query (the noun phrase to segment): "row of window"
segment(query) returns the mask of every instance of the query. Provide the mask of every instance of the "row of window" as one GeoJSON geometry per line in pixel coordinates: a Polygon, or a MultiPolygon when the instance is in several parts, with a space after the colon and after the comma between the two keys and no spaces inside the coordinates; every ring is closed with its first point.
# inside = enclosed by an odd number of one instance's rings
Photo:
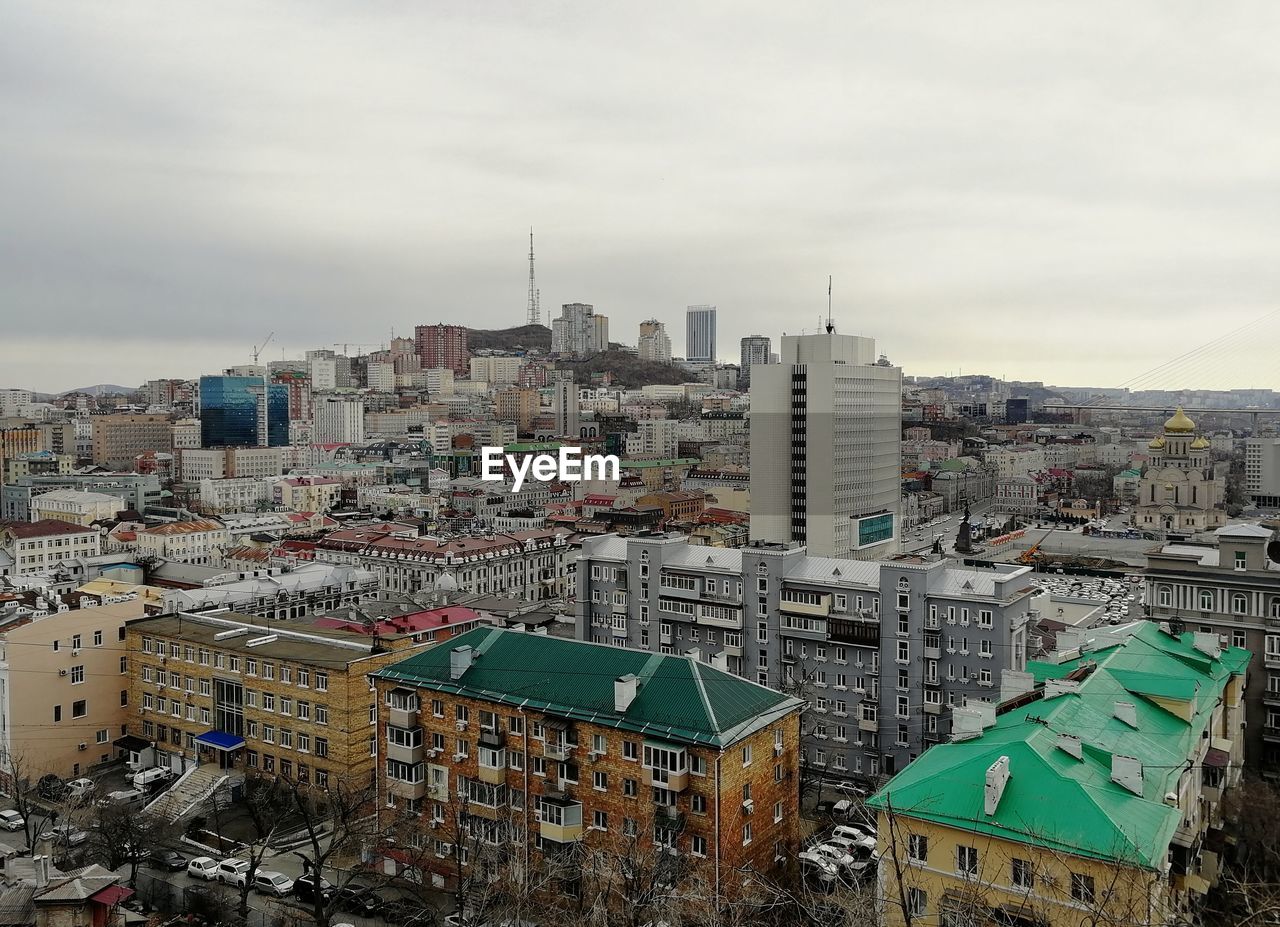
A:
{"type": "MultiPolygon", "coordinates": [[[[1010,861],[1009,883],[1012,887],[1026,891],[1034,890],[1036,881],[1035,869],[1031,860],[1015,858],[1010,861]]],[[[955,849],[955,874],[967,879],[978,877],[980,866],[978,847],[957,845],[955,849]]],[[[1072,900],[1085,904],[1094,903],[1096,896],[1094,876],[1072,872],[1070,889],[1072,900]]],[[[907,857],[910,862],[928,865],[929,841],[925,834],[908,834],[907,857]]],[[[924,914],[925,903],[921,900],[920,909],[912,912],[917,915],[924,914]]]]}
{"type": "MultiPolygon", "coordinates": [[[[144,636],[141,641],[141,651],[190,663],[238,672],[251,676],[259,676],[266,680],[275,680],[277,676],[277,664],[257,658],[211,651],[206,648],[153,639],[144,636]]],[[[279,663],[279,682],[304,688],[313,688],[317,691],[328,691],[329,673],[322,671],[315,671],[302,667],[295,668],[289,664],[279,663]]]]}

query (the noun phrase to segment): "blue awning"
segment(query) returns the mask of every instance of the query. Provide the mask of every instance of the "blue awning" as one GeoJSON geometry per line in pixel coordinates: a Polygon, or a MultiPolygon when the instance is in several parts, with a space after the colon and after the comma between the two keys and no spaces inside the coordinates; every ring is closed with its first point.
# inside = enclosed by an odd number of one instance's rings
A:
{"type": "Polygon", "coordinates": [[[195,737],[195,742],[200,745],[223,751],[232,751],[242,748],[246,740],[241,736],[215,730],[210,730],[195,737]]]}

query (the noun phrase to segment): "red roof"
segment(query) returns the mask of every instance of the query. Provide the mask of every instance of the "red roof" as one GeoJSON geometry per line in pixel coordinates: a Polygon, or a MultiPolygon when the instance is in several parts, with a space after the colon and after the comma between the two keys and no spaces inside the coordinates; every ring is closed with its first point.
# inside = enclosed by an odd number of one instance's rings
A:
{"type": "Polygon", "coordinates": [[[56,535],[85,534],[98,534],[97,528],[79,526],[69,522],[51,519],[45,519],[34,522],[22,522],[18,521],[0,522],[0,526],[9,531],[17,538],[22,539],[37,538],[56,535]]]}
{"type": "Polygon", "coordinates": [[[133,896],[135,893],[133,889],[118,884],[109,886],[90,896],[90,900],[108,907],[113,907],[133,896]]]}
{"type": "MultiPolygon", "coordinates": [[[[481,620],[479,613],[469,608],[458,606],[448,606],[440,608],[414,612],[378,620],[376,629],[379,634],[406,633],[415,633],[466,624],[481,620]]],[[[331,617],[322,617],[313,622],[317,627],[369,634],[373,631],[360,622],[331,617]]]]}

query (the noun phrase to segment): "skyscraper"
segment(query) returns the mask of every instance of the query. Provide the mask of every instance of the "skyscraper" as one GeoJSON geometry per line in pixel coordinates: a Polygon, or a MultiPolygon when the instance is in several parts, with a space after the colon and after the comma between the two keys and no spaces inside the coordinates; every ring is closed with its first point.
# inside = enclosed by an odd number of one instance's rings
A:
{"type": "Polygon", "coordinates": [[[453,370],[458,376],[465,376],[469,371],[469,333],[467,327],[456,325],[437,324],[415,326],[415,348],[423,369],[446,368],[453,370]]]}
{"type": "Polygon", "coordinates": [[[570,372],[557,372],[558,378],[552,383],[553,391],[552,403],[557,437],[579,438],[579,396],[577,387],[570,372]]]}
{"type": "Polygon", "coordinates": [[[640,323],[638,345],[638,355],[641,360],[661,362],[670,362],[672,357],[671,339],[666,332],[664,323],[655,319],[651,319],[640,323]]]}
{"type": "Polygon", "coordinates": [[[225,376],[202,376],[199,385],[199,413],[201,424],[201,445],[206,448],[219,447],[287,446],[289,442],[289,387],[278,384],[267,384],[259,377],[225,376]]]}
{"type": "Polygon", "coordinates": [[[716,359],[716,307],[708,305],[692,305],[687,307],[686,324],[686,342],[685,359],[690,362],[699,363],[714,363],[716,359]]]}
{"type": "Polygon", "coordinates": [[[811,555],[878,560],[897,550],[901,488],[901,369],[876,364],[875,341],[869,338],[830,333],[783,337],[780,364],[755,367],[751,389],[751,537],[756,540],[804,543],[811,555]]]}
{"type": "Polygon", "coordinates": [[[318,444],[358,444],[365,440],[363,421],[364,409],[360,398],[353,395],[329,394],[314,396],[314,420],[313,441],[318,444]]]}
{"type": "Polygon", "coordinates": [[[569,356],[584,357],[603,352],[608,349],[608,317],[596,314],[592,304],[571,303],[562,305],[562,317],[552,321],[552,353],[569,356]]]}
{"type": "Polygon", "coordinates": [[[750,383],[750,370],[752,365],[768,364],[770,360],[771,348],[771,341],[769,337],[760,335],[750,335],[741,339],[740,346],[740,361],[739,388],[746,388],[750,383]]]}

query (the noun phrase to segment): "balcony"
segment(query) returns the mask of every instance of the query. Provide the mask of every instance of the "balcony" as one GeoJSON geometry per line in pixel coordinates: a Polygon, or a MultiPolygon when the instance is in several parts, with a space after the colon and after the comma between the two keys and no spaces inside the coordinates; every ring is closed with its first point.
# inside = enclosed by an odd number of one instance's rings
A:
{"type": "Polygon", "coordinates": [[[676,833],[682,832],[685,825],[685,815],[672,806],[661,806],[655,810],[654,823],[655,830],[676,833]]]}
{"type": "Polygon", "coordinates": [[[560,761],[567,760],[576,748],[576,744],[572,744],[562,740],[546,740],[543,746],[543,756],[549,759],[560,761]]]}
{"type": "Polygon", "coordinates": [[[877,720],[863,718],[858,721],[859,730],[873,733],[879,731],[879,725],[877,720]]]}
{"type": "Polygon", "coordinates": [[[399,744],[388,740],[386,750],[387,759],[413,764],[421,762],[424,758],[424,749],[422,744],[412,745],[399,744]]]}
{"type": "Polygon", "coordinates": [[[784,590],[780,597],[779,608],[782,613],[822,618],[828,617],[831,612],[832,595],[828,593],[797,593],[784,590]]]}
{"type": "Polygon", "coordinates": [[[677,772],[647,767],[642,767],[641,774],[642,781],[645,786],[660,788],[676,792],[682,792],[688,787],[689,779],[689,774],[687,769],[677,772]]]}
{"type": "Polygon", "coordinates": [[[673,635],[669,632],[661,632],[659,636],[660,638],[660,643],[669,645],[673,643],[673,635]]]}
{"type": "Polygon", "coordinates": [[[1280,725],[1274,724],[1264,724],[1262,730],[1262,735],[1265,740],[1280,741],[1280,725]]]}
{"type": "Polygon", "coordinates": [[[940,703],[925,702],[923,703],[923,708],[926,713],[936,715],[940,715],[942,707],[940,703]]]}
{"type": "Polygon", "coordinates": [[[931,647],[926,645],[923,649],[924,658],[929,659],[941,659],[941,651],[940,647],[935,646],[931,647]]]}
{"type": "Polygon", "coordinates": [[[742,612],[739,607],[729,608],[730,614],[727,618],[716,613],[717,609],[723,610],[727,606],[712,606],[702,605],[698,607],[697,620],[699,624],[735,630],[741,630],[743,626],[742,612]]]}
{"type": "Polygon", "coordinates": [[[387,788],[390,794],[402,799],[420,799],[427,795],[428,785],[425,779],[414,782],[394,779],[389,779],[387,788]]]}
{"type": "Polygon", "coordinates": [[[419,708],[416,702],[408,702],[399,707],[393,704],[388,711],[388,722],[391,726],[408,729],[419,727],[419,708]]]}
{"type": "Polygon", "coordinates": [[[581,839],[583,831],[582,820],[582,804],[565,796],[543,796],[540,802],[540,834],[543,839],[558,843],[570,843],[581,839]]]}
{"type": "Polygon", "coordinates": [[[817,618],[801,617],[784,614],[780,616],[780,630],[790,636],[804,636],[817,641],[825,641],[827,637],[827,621],[817,618]]]}
{"type": "Polygon", "coordinates": [[[1264,666],[1267,668],[1271,668],[1280,669],[1280,652],[1264,652],[1264,666]]]}
{"type": "Polygon", "coordinates": [[[1268,689],[1264,691],[1262,698],[1265,703],[1276,704],[1280,704],[1280,690],[1268,689]]]}
{"type": "Polygon", "coordinates": [[[506,780],[507,769],[504,762],[504,766],[488,766],[481,763],[478,767],[478,777],[481,782],[498,785],[504,784],[506,780]]]}

